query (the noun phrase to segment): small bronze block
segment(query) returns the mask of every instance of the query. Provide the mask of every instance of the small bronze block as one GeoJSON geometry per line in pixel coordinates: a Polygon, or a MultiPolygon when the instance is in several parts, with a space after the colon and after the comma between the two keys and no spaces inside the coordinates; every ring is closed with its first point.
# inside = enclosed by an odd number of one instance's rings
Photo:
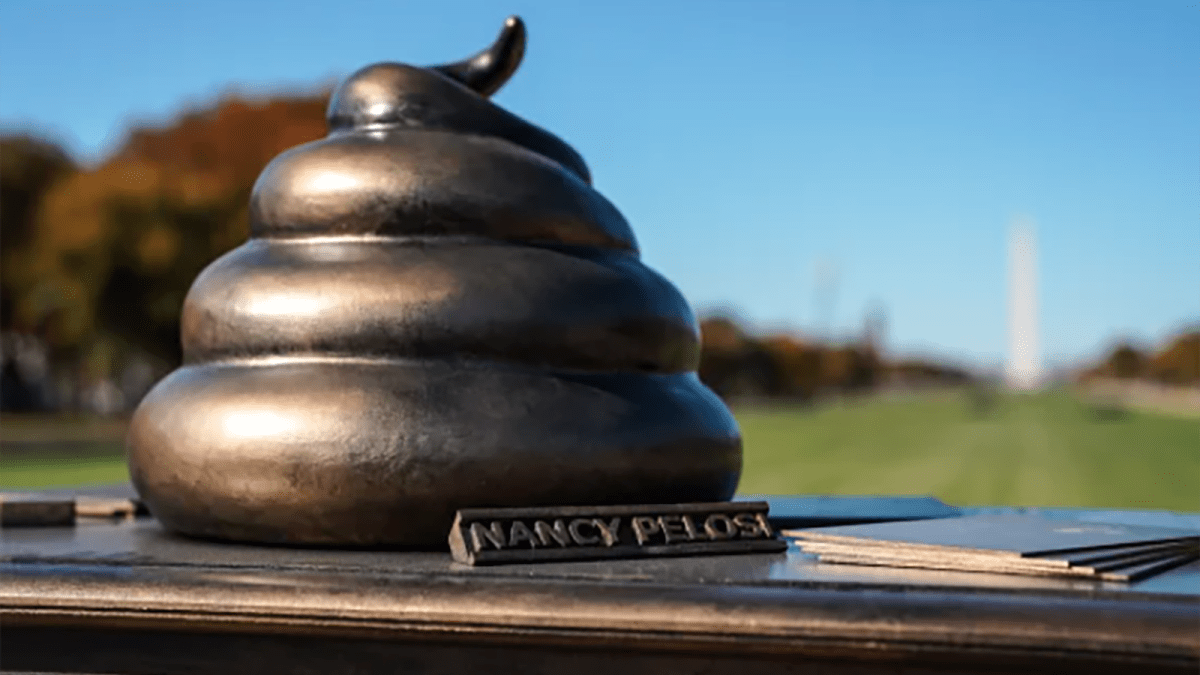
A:
{"type": "Polygon", "coordinates": [[[26,527],[71,526],[75,521],[75,501],[71,499],[41,497],[35,494],[26,495],[12,494],[0,495],[0,527],[26,527]]]}

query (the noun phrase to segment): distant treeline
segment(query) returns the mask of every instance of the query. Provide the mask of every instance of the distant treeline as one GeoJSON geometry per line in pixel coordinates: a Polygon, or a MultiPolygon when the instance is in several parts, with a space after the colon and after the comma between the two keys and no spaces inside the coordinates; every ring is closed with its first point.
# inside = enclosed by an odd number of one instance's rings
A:
{"type": "Polygon", "coordinates": [[[1128,343],[1118,344],[1100,364],[1081,373],[1081,377],[1084,381],[1096,379],[1147,380],[1174,386],[1200,386],[1200,326],[1181,333],[1158,350],[1145,350],[1128,343]]]}
{"type": "Polygon", "coordinates": [[[794,335],[778,334],[755,338],[729,317],[711,317],[701,323],[703,343],[699,377],[724,398],[777,398],[804,400],[835,394],[859,392],[885,386],[907,388],[964,384],[973,377],[967,370],[948,365],[914,360],[885,362],[868,336],[853,344],[833,345],[804,339],[794,335]]]}

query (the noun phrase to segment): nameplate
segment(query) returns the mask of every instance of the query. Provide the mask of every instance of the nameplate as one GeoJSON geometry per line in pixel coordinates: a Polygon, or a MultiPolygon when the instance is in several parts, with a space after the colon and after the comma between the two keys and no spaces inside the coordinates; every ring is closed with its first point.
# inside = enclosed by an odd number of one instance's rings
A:
{"type": "Polygon", "coordinates": [[[635,505],[582,507],[478,508],[458,510],[448,541],[455,561],[471,565],[716,554],[778,552],[786,549],[787,543],[777,538],[767,518],[769,505],[765,502],[723,502],[662,505],[635,505]]]}

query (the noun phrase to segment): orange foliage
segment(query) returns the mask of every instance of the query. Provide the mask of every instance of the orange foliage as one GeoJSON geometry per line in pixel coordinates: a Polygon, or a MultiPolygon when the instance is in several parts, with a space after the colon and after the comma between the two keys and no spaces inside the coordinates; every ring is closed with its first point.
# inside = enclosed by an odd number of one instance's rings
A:
{"type": "Polygon", "coordinates": [[[117,157],[147,161],[186,174],[214,176],[227,188],[250,186],[267,163],[285,149],[323,137],[327,133],[324,115],[328,95],[305,98],[284,98],[255,102],[233,98],[225,100],[215,108],[188,113],[167,129],[140,129],[133,132],[117,157]]]}
{"type": "Polygon", "coordinates": [[[776,334],[759,339],[751,337],[730,318],[708,318],[700,323],[703,345],[700,369],[700,378],[722,397],[774,397],[803,400],[828,392],[853,390],[871,386],[878,381],[881,367],[871,348],[862,346],[845,346],[835,347],[809,342],[792,335],[776,334]]]}
{"type": "Polygon", "coordinates": [[[1174,385],[1200,385],[1200,330],[1194,330],[1180,335],[1150,359],[1149,370],[1152,377],[1161,382],[1174,385]]]}
{"type": "Polygon", "coordinates": [[[178,317],[186,291],[199,271],[216,257],[245,240],[248,233],[248,201],[254,180],[271,159],[290,147],[325,136],[326,95],[253,102],[230,98],[208,109],[188,113],[164,128],[133,129],[126,144],[98,167],[61,177],[37,193],[38,209],[27,218],[33,224],[17,249],[5,251],[5,296],[14,311],[6,312],[6,324],[40,333],[57,348],[69,351],[91,341],[99,333],[115,334],[152,353],[178,361],[178,317]]]}

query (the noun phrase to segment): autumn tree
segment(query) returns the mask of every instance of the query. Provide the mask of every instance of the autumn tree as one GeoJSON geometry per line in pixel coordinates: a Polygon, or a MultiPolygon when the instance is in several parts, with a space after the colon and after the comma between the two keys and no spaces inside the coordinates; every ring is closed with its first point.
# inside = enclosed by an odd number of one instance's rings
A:
{"type": "Polygon", "coordinates": [[[6,278],[12,281],[15,323],[27,329],[39,330],[60,352],[78,348],[101,335],[107,335],[173,363],[180,359],[178,321],[183,299],[195,276],[216,257],[245,240],[248,232],[248,203],[254,180],[271,158],[292,146],[324,136],[326,95],[259,102],[229,99],[212,108],[187,113],[166,128],[133,130],[124,146],[100,166],[61,177],[40,194],[32,229],[19,257],[6,260],[6,278]]]}
{"type": "Polygon", "coordinates": [[[1139,350],[1129,344],[1121,344],[1114,349],[1106,361],[1102,369],[1105,375],[1121,379],[1131,379],[1141,377],[1145,372],[1147,357],[1139,350]]]}
{"type": "Polygon", "coordinates": [[[702,348],[699,375],[702,381],[723,398],[762,394],[766,387],[764,380],[769,378],[770,363],[761,349],[731,317],[715,316],[701,321],[702,348]]]}
{"type": "Polygon", "coordinates": [[[1149,360],[1148,369],[1154,379],[1163,383],[1173,385],[1200,385],[1200,330],[1192,330],[1183,333],[1172,340],[1149,360]]]}
{"type": "Polygon", "coordinates": [[[46,191],[57,181],[75,171],[75,164],[60,147],[48,141],[27,135],[14,135],[0,138],[0,328],[11,329],[13,322],[13,307],[20,290],[6,270],[28,252],[28,248],[35,237],[39,206],[46,191]]]}

